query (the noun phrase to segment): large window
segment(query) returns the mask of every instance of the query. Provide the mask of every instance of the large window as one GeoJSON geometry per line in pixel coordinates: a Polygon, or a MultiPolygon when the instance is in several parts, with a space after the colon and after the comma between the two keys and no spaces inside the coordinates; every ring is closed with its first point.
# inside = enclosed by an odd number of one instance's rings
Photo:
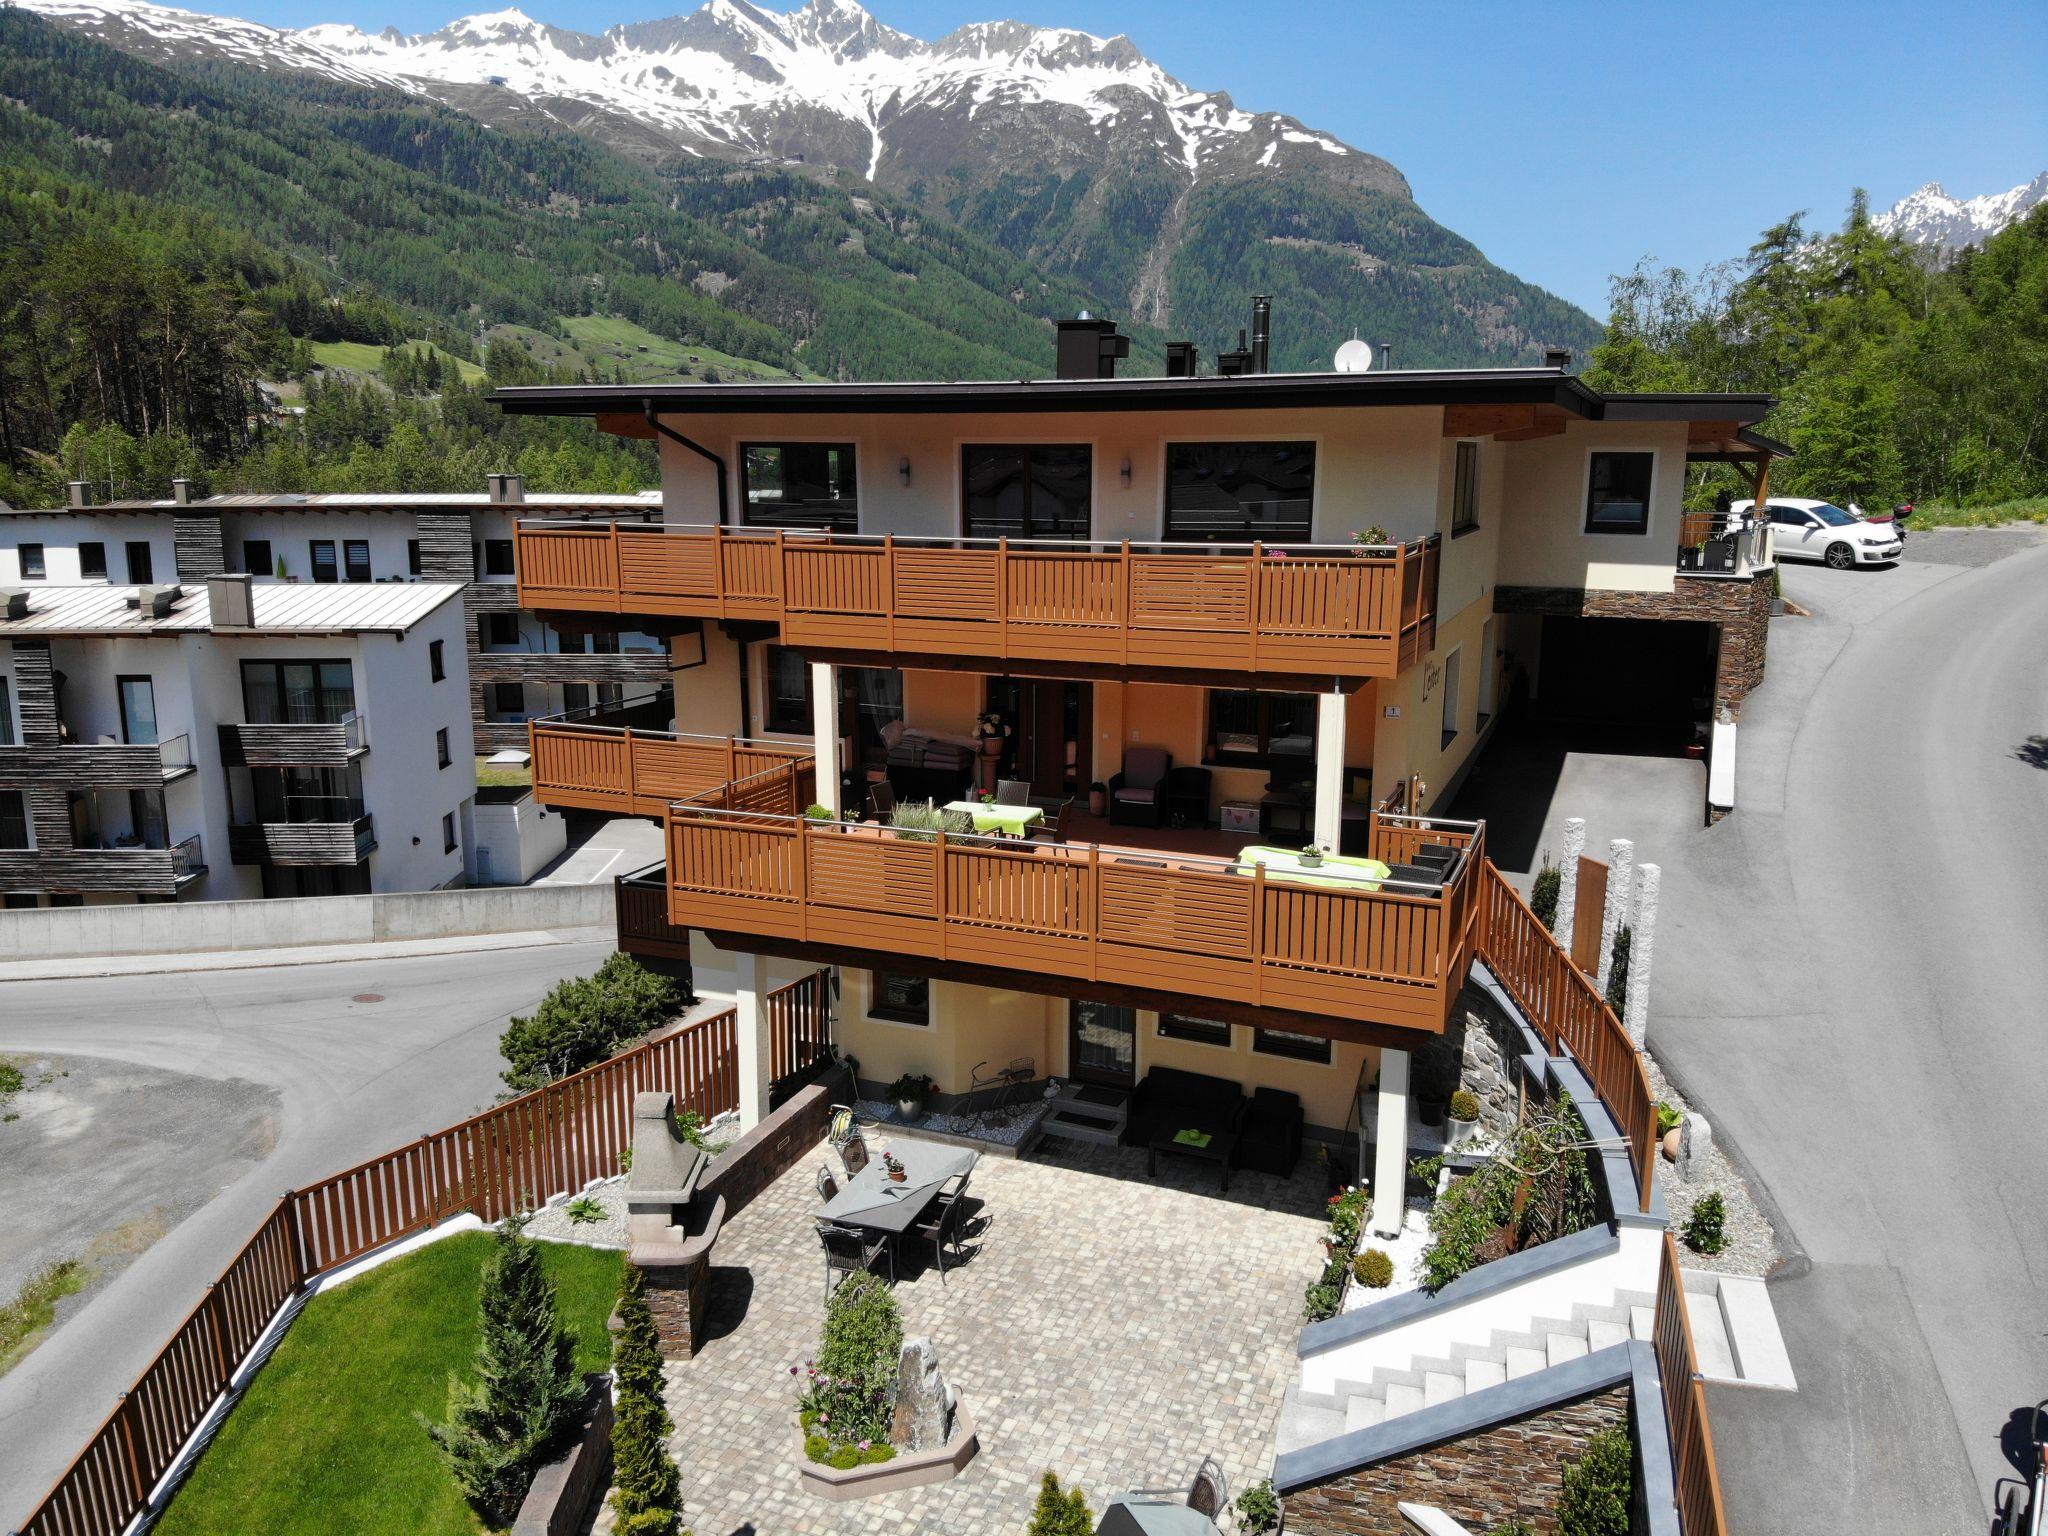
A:
{"type": "Polygon", "coordinates": [[[1271,442],[1173,444],[1168,447],[1167,539],[1196,542],[1305,541],[1311,536],[1316,445],[1305,441],[1271,442]]]}
{"type": "Polygon", "coordinates": [[[249,724],[337,724],[355,710],[351,663],[344,661],[268,661],[246,660],[241,664],[246,717],[249,724]]]}
{"type": "Polygon", "coordinates": [[[1306,778],[1313,767],[1318,709],[1315,695],[1269,693],[1232,690],[1210,690],[1207,759],[1212,762],[1260,767],[1290,766],[1302,769],[1306,778]]]}
{"type": "Polygon", "coordinates": [[[82,541],[78,546],[81,579],[105,579],[108,575],[106,544],[101,541],[82,541]]]}
{"type": "Polygon", "coordinates": [[[846,443],[744,444],[741,453],[744,519],[749,526],[826,529],[853,534],[858,528],[858,497],[854,445],[846,443]]]}
{"type": "Polygon", "coordinates": [[[920,977],[877,971],[871,973],[872,989],[868,1012],[870,1017],[908,1025],[926,1026],[930,1024],[929,979],[920,977]]]}
{"type": "Polygon", "coordinates": [[[0,790],[0,849],[25,850],[31,848],[30,827],[24,792],[19,790],[0,790]]]}
{"type": "Polygon", "coordinates": [[[903,682],[900,670],[875,668],[841,668],[840,733],[854,736],[854,759],[865,764],[881,764],[887,761],[889,745],[896,734],[888,729],[903,722],[903,682]]]}
{"type": "Polygon", "coordinates": [[[129,744],[150,745],[159,742],[158,726],[152,678],[147,676],[124,675],[117,679],[118,702],[123,729],[123,740],[129,744]]]}
{"type": "Polygon", "coordinates": [[[351,583],[367,583],[373,580],[369,544],[367,540],[345,540],[344,545],[346,580],[351,583]]]}
{"type": "Polygon", "coordinates": [[[313,581],[318,584],[334,583],[339,579],[334,540],[311,540],[308,544],[313,581]]]}
{"type": "Polygon", "coordinates": [[[811,735],[813,710],[810,666],[799,652],[771,644],[766,653],[767,684],[765,728],[770,732],[803,735],[811,735]]]}
{"type": "MultiPolygon", "coordinates": [[[[482,643],[486,647],[518,647],[521,643],[518,613],[487,612],[479,616],[482,643]]],[[[565,642],[562,649],[566,652],[569,648],[565,642]]]]}
{"type": "Polygon", "coordinates": [[[125,549],[128,581],[132,584],[141,585],[153,582],[153,558],[150,544],[146,541],[129,541],[125,549]]]}
{"type": "Polygon", "coordinates": [[[1175,1013],[1162,1013],[1158,1018],[1157,1031],[1162,1038],[1227,1047],[1231,1045],[1231,1026],[1228,1022],[1175,1013]]]}
{"type": "Polygon", "coordinates": [[[18,549],[21,578],[25,580],[39,580],[46,578],[46,565],[45,546],[40,542],[27,542],[20,545],[18,549]]]}
{"type": "Polygon", "coordinates": [[[242,546],[242,568],[247,574],[257,577],[267,577],[274,574],[274,565],[271,541],[267,539],[244,539],[242,546]]]}
{"type": "Polygon", "coordinates": [[[487,539],[483,541],[484,575],[512,577],[516,570],[513,539],[487,539]]]}
{"type": "Polygon", "coordinates": [[[1092,486],[1092,449],[1086,445],[1027,444],[1023,445],[969,445],[963,449],[963,528],[968,537],[1086,540],[1091,536],[1092,486]]]}
{"type": "Polygon", "coordinates": [[[1325,1037],[1280,1030],[1254,1029],[1252,1047],[1255,1052],[1327,1065],[1332,1060],[1331,1041],[1325,1037]]]}
{"type": "Polygon", "coordinates": [[[9,679],[0,675],[0,746],[10,746],[16,744],[15,731],[9,679]]]}
{"type": "Polygon", "coordinates": [[[1474,530],[1479,526],[1478,507],[1480,463],[1480,445],[1469,440],[1456,443],[1453,481],[1451,531],[1453,535],[1474,530]]]}
{"type": "Polygon", "coordinates": [[[1643,534],[1647,532],[1655,455],[1649,452],[1594,452],[1590,457],[1585,527],[1586,533],[1643,534]]]}

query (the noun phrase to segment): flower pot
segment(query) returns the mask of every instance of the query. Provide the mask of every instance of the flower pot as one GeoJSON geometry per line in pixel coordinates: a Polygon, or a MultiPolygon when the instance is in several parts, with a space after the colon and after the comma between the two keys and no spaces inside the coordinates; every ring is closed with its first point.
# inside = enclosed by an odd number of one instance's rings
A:
{"type": "Polygon", "coordinates": [[[905,1098],[896,1100],[896,1106],[899,1114],[903,1119],[914,1120],[922,1118],[926,1109],[925,1101],[921,1099],[905,1098]]]}
{"type": "Polygon", "coordinates": [[[1479,1121],[1460,1119],[1454,1116],[1449,1116],[1446,1121],[1446,1130],[1445,1143],[1447,1148],[1454,1148],[1473,1138],[1477,1133],[1479,1121]]]}
{"type": "Polygon", "coordinates": [[[1105,816],[1107,808],[1107,791],[1102,785],[1092,785],[1089,791],[1088,802],[1090,814],[1096,817],[1105,816]]]}
{"type": "Polygon", "coordinates": [[[1661,1146],[1662,1154],[1667,1161],[1676,1162],[1680,1155],[1682,1140],[1682,1126],[1674,1127],[1661,1138],[1661,1146]]]}
{"type": "Polygon", "coordinates": [[[888,1173],[888,1177],[890,1181],[900,1183],[905,1182],[907,1178],[907,1174],[901,1170],[893,1170],[888,1173]]]}
{"type": "Polygon", "coordinates": [[[1426,1126],[1437,1127],[1442,1126],[1447,1118],[1448,1106],[1448,1098],[1433,1100],[1419,1097],[1415,1100],[1417,1117],[1420,1123],[1426,1126]]]}

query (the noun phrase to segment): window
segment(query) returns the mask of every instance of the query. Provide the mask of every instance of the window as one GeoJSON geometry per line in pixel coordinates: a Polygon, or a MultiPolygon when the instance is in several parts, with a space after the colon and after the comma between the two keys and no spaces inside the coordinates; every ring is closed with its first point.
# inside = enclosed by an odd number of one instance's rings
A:
{"type": "Polygon", "coordinates": [[[590,686],[582,683],[563,683],[562,692],[564,712],[573,714],[588,709],[590,705],[590,686]]]}
{"type": "Polygon", "coordinates": [[[841,690],[839,719],[842,735],[850,732],[855,741],[854,759],[862,764],[878,765],[886,762],[890,745],[901,732],[890,730],[904,721],[902,672],[896,669],[840,668],[841,690]]]}
{"type": "Polygon", "coordinates": [[[1270,768],[1277,764],[1301,768],[1307,778],[1314,759],[1318,708],[1315,695],[1267,693],[1236,690],[1210,690],[1207,761],[1270,768]]]}
{"type": "Polygon", "coordinates": [[[454,852],[458,844],[454,813],[445,813],[441,818],[444,854],[454,852]]]}
{"type": "Polygon", "coordinates": [[[153,581],[153,562],[150,544],[146,541],[128,541],[125,546],[125,551],[128,583],[138,585],[147,584],[153,581]]]}
{"type": "Polygon", "coordinates": [[[1594,452],[1590,458],[1585,529],[1586,533],[1645,534],[1647,529],[1655,456],[1652,452],[1594,452]]]}
{"type": "Polygon", "coordinates": [[[0,675],[0,746],[10,746],[16,743],[9,679],[0,675]]]}
{"type": "Polygon", "coordinates": [[[246,719],[249,724],[336,724],[355,711],[351,663],[344,661],[290,661],[244,660],[241,665],[246,719]]]}
{"type": "Polygon", "coordinates": [[[407,559],[408,573],[413,576],[420,576],[423,572],[421,542],[418,538],[407,539],[407,559]]]}
{"type": "Polygon", "coordinates": [[[26,850],[32,847],[25,795],[22,790],[0,790],[0,849],[26,850]]]}
{"type": "Polygon", "coordinates": [[[1454,535],[1475,530],[1478,526],[1478,491],[1480,467],[1480,446],[1477,442],[1461,441],[1456,444],[1452,498],[1451,530],[1454,535]]]}
{"type": "Polygon", "coordinates": [[[314,540],[309,542],[312,573],[315,583],[335,583],[338,579],[335,543],[331,540],[314,540]]]}
{"type": "Polygon", "coordinates": [[[351,583],[365,583],[373,581],[369,547],[367,540],[346,540],[343,545],[345,568],[345,579],[351,583]]]}
{"type": "Polygon", "coordinates": [[[428,651],[430,666],[430,681],[437,683],[445,679],[444,641],[437,639],[429,642],[428,651]]]}
{"type": "Polygon", "coordinates": [[[504,714],[523,714],[525,710],[524,685],[515,682],[492,684],[492,709],[504,714]]]}
{"type": "Polygon", "coordinates": [[[159,738],[152,679],[147,676],[120,676],[117,680],[118,701],[123,730],[123,740],[130,744],[146,745],[158,743],[159,738]]]}
{"type": "Polygon", "coordinates": [[[40,542],[22,543],[18,550],[21,576],[22,580],[37,580],[46,578],[45,546],[40,542]]]}
{"type": "Polygon", "coordinates": [[[1442,676],[1441,727],[1440,747],[1447,748],[1457,736],[1459,728],[1462,647],[1452,651],[1445,659],[1442,676]]]}
{"type": "Polygon", "coordinates": [[[1224,1047],[1231,1045],[1231,1025],[1226,1022],[1173,1013],[1164,1013],[1159,1016],[1157,1031],[1160,1037],[1224,1047]]]}
{"type": "MultiPolygon", "coordinates": [[[[481,638],[485,646],[516,647],[520,644],[519,618],[517,614],[492,612],[481,615],[481,638]]],[[[570,648],[565,644],[562,648],[565,652],[570,648]]]]}
{"type": "Polygon", "coordinates": [[[928,978],[877,971],[871,973],[872,987],[868,1012],[871,1017],[909,1025],[926,1026],[930,1025],[929,990],[928,978]]]}
{"type": "Polygon", "coordinates": [[[1166,519],[1166,536],[1169,541],[1228,542],[1307,540],[1311,535],[1316,446],[1310,441],[1169,444],[1166,519]]]}
{"type": "Polygon", "coordinates": [[[1254,1029],[1252,1049],[1256,1052],[1327,1065],[1332,1058],[1330,1041],[1325,1037],[1278,1030],[1254,1029]]]}
{"type": "Polygon", "coordinates": [[[106,579],[108,572],[105,542],[88,541],[79,543],[78,550],[81,579],[106,579]]]}
{"type": "Polygon", "coordinates": [[[271,542],[266,539],[245,539],[242,545],[242,568],[245,573],[258,577],[269,577],[275,572],[275,566],[271,542]]]}
{"type": "Polygon", "coordinates": [[[970,537],[1087,540],[1091,534],[1092,486],[1092,449],[1086,445],[972,445],[963,449],[963,498],[964,532],[970,537]]]}
{"type": "Polygon", "coordinates": [[[1775,525],[1806,529],[1814,524],[1812,518],[1803,510],[1774,504],[1770,508],[1770,521],[1775,525]]]}
{"type": "Polygon", "coordinates": [[[447,769],[452,761],[450,750],[449,731],[444,727],[435,732],[435,743],[438,769],[447,769]]]}
{"type": "Polygon", "coordinates": [[[810,666],[799,652],[777,645],[769,645],[766,658],[767,677],[765,729],[771,732],[807,735],[812,732],[813,710],[810,666]]]}
{"type": "Polygon", "coordinates": [[[511,539],[488,539],[483,542],[484,556],[484,573],[491,576],[511,576],[515,574],[514,545],[511,539]]]}
{"type": "Polygon", "coordinates": [[[743,445],[742,451],[743,519],[749,526],[815,528],[850,533],[858,531],[858,510],[855,450],[852,444],[791,443],[743,445]]]}

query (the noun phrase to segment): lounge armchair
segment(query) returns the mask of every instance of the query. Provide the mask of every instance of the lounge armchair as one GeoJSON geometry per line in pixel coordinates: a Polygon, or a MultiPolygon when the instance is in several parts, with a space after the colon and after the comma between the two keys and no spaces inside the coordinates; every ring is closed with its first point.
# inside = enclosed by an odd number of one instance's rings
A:
{"type": "Polygon", "coordinates": [[[1436,864],[1407,864],[1397,863],[1389,866],[1388,880],[1408,885],[1419,885],[1441,887],[1444,882],[1444,871],[1436,864]]]}
{"type": "Polygon", "coordinates": [[[1291,1175],[1299,1159],[1305,1115],[1297,1094],[1273,1087],[1257,1087],[1240,1123],[1232,1165],[1252,1169],[1285,1178],[1291,1175]]]}
{"type": "Polygon", "coordinates": [[[1163,824],[1166,802],[1165,782],[1171,767],[1171,755],[1165,749],[1151,746],[1133,746],[1127,750],[1122,771],[1112,777],[1108,785],[1110,822],[1115,825],[1138,825],[1158,827],[1163,824]]]}

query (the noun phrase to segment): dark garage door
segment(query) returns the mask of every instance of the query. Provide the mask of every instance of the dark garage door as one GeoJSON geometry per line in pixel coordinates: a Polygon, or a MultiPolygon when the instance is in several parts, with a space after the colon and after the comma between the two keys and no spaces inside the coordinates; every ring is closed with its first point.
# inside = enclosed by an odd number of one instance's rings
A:
{"type": "Polygon", "coordinates": [[[1626,725],[1690,735],[1692,723],[1705,717],[1712,692],[1716,649],[1715,627],[1702,622],[1637,619],[1546,617],[1543,622],[1537,713],[1550,720],[1626,725]]]}

